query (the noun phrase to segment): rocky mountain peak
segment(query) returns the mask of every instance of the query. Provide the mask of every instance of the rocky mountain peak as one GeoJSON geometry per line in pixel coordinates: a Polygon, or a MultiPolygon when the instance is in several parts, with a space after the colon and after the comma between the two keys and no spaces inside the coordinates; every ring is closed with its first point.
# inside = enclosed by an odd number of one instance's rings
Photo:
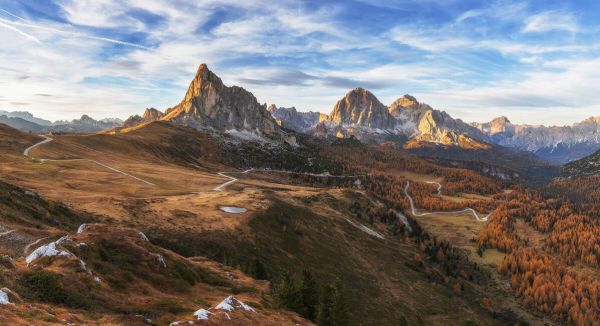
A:
{"type": "Polygon", "coordinates": [[[485,123],[472,123],[472,126],[480,130],[485,134],[492,136],[503,133],[510,134],[514,133],[515,127],[506,116],[502,116],[493,119],[489,122],[485,123]]]}
{"type": "Polygon", "coordinates": [[[131,116],[123,122],[122,127],[132,127],[140,124],[159,120],[163,116],[162,112],[154,108],[147,108],[144,112],[142,116],[138,115],[131,116]]]}
{"type": "Polygon", "coordinates": [[[346,125],[364,127],[376,129],[385,129],[392,128],[395,121],[388,111],[387,107],[380,102],[371,92],[363,88],[356,88],[348,93],[336,103],[331,114],[329,116],[329,121],[339,125],[346,125]]]}
{"type": "Polygon", "coordinates": [[[147,108],[144,113],[142,117],[145,120],[149,121],[153,121],[157,120],[161,118],[163,114],[162,112],[154,108],[147,108]]]}
{"type": "Polygon", "coordinates": [[[418,106],[419,103],[416,98],[408,94],[405,94],[405,95],[399,98],[390,105],[390,108],[395,108],[399,107],[406,108],[412,108],[418,106]]]}
{"type": "Polygon", "coordinates": [[[80,119],[79,119],[81,123],[89,123],[96,122],[96,120],[95,120],[89,116],[85,114],[83,114],[80,119]]]}
{"type": "Polygon", "coordinates": [[[406,94],[399,98],[391,104],[389,106],[389,111],[391,115],[397,118],[403,114],[403,111],[410,110],[418,110],[422,111],[431,110],[433,109],[428,105],[423,103],[419,103],[416,98],[408,94],[406,94]]]}
{"type": "Polygon", "coordinates": [[[501,116],[501,117],[494,118],[491,122],[492,124],[501,125],[511,124],[510,120],[505,116],[501,116]]]}
{"type": "Polygon", "coordinates": [[[235,86],[227,87],[218,76],[208,69],[207,64],[201,64],[182,101],[174,107],[168,110],[161,119],[203,130],[212,130],[239,135],[250,133],[259,137],[265,136],[272,139],[286,140],[291,144],[293,140],[288,141],[285,134],[279,127],[267,109],[265,105],[260,105],[254,95],[243,88],[235,86]]]}

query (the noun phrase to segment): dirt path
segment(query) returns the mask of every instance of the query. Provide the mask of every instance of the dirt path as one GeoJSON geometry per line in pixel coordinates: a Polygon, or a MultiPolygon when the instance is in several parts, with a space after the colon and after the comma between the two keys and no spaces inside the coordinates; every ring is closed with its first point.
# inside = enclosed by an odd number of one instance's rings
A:
{"type": "MultiPolygon", "coordinates": [[[[491,213],[485,216],[480,216],[474,209],[470,208],[466,208],[462,210],[458,211],[446,212],[445,211],[439,212],[433,212],[417,213],[413,199],[408,192],[408,189],[410,185],[410,181],[408,181],[404,189],[405,194],[408,198],[411,210],[411,215],[419,217],[421,216],[436,215],[444,214],[442,215],[456,215],[466,213],[471,213],[477,221],[482,222],[487,221],[491,213]]],[[[438,184],[438,194],[441,194],[442,185],[436,182],[427,182],[430,183],[438,184]]]]}
{"type": "MultiPolygon", "coordinates": [[[[98,161],[90,159],[81,158],[79,159],[39,159],[41,163],[48,162],[58,162],[81,161],[87,161],[112,171],[126,176],[151,186],[156,186],[155,184],[149,181],[140,178],[120,170],[98,161]]],[[[33,149],[39,146],[53,141],[53,138],[43,135],[42,135],[45,139],[27,148],[23,151],[23,155],[35,159],[28,154],[33,149]]]]}

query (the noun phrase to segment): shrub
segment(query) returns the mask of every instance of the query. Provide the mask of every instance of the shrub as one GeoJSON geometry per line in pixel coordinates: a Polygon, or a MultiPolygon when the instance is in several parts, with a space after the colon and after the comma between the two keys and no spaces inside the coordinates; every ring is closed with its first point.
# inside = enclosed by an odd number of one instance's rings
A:
{"type": "Polygon", "coordinates": [[[21,281],[23,287],[25,288],[24,295],[31,299],[49,303],[60,304],[75,308],[86,308],[90,306],[90,300],[79,292],[67,289],[64,285],[59,274],[43,270],[40,270],[24,275],[21,281]]]}

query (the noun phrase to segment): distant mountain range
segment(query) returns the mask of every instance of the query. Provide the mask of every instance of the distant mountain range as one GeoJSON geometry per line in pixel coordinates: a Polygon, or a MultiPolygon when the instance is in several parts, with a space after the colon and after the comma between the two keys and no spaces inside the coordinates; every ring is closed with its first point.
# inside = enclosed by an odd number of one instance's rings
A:
{"type": "Polygon", "coordinates": [[[514,125],[505,117],[500,117],[486,123],[473,123],[472,125],[480,130],[489,137],[489,141],[495,144],[527,151],[534,153],[541,157],[553,162],[564,163],[576,160],[591,154],[600,149],[600,117],[591,117],[581,122],[573,124],[572,126],[552,126],[552,127],[528,125],[524,124],[514,125]]]}
{"type": "Polygon", "coordinates": [[[476,149],[484,149],[494,145],[530,152],[548,161],[561,164],[576,160],[591,154],[600,149],[600,118],[593,117],[571,126],[553,127],[526,125],[514,125],[504,116],[485,123],[466,123],[459,119],[455,119],[444,111],[435,110],[431,106],[418,102],[412,95],[404,95],[386,107],[370,92],[362,88],[355,88],[337,102],[329,115],[313,112],[299,112],[295,109],[277,108],[271,107],[270,111],[282,127],[321,136],[348,137],[352,136],[367,141],[378,141],[394,136],[401,136],[407,140],[405,147],[410,148],[429,147],[431,144],[476,149]]]}
{"type": "Polygon", "coordinates": [[[437,110],[409,95],[402,96],[388,106],[381,103],[373,93],[363,88],[353,89],[335,103],[330,114],[315,112],[302,112],[293,107],[285,108],[259,103],[252,93],[238,86],[225,86],[219,77],[202,63],[181,102],[163,112],[153,108],[147,109],[142,116],[134,114],[124,122],[118,119],[104,119],[97,121],[84,114],[80,119],[52,122],[38,118],[27,112],[14,112],[0,111],[0,122],[23,131],[40,132],[94,132],[116,128],[128,128],[158,120],[167,121],[197,129],[225,133],[234,137],[262,141],[282,141],[295,145],[295,140],[290,131],[306,133],[317,137],[334,138],[354,137],[367,142],[378,142],[391,139],[401,140],[407,149],[430,148],[436,146],[472,149],[488,149],[495,146],[500,146],[530,152],[550,162],[563,163],[576,160],[591,154],[600,148],[600,118],[590,118],[572,126],[552,127],[525,125],[514,125],[504,116],[485,123],[468,123],[452,117],[446,112],[437,110]]]}
{"type": "Polygon", "coordinates": [[[484,148],[487,137],[475,127],[453,118],[445,112],[441,112],[433,109],[428,105],[419,103],[413,96],[406,95],[398,99],[388,107],[383,104],[368,90],[361,88],[356,88],[348,93],[336,103],[329,115],[313,112],[299,112],[294,109],[278,108],[271,107],[270,111],[282,127],[324,137],[348,137],[353,136],[361,140],[375,142],[393,136],[401,136],[412,141],[410,146],[418,146],[422,143],[436,143],[441,145],[458,146],[473,148],[484,148]]]}
{"type": "Polygon", "coordinates": [[[80,119],[76,119],[69,121],[59,121],[53,122],[35,117],[31,114],[27,112],[16,112],[0,111],[0,122],[19,130],[26,132],[34,132],[38,133],[47,132],[59,132],[80,133],[95,132],[107,129],[114,128],[123,124],[123,120],[112,118],[108,118],[100,120],[96,120],[84,114],[80,119]]]}

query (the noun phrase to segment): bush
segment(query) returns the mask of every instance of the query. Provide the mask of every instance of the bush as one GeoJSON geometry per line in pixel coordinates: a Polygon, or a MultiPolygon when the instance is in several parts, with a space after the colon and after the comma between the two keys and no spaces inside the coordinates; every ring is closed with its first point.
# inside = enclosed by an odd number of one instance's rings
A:
{"type": "Polygon", "coordinates": [[[91,306],[89,299],[78,292],[67,289],[64,285],[59,274],[43,270],[39,270],[25,275],[21,281],[23,287],[25,288],[24,295],[30,299],[48,303],[60,304],[75,308],[87,308],[91,306]]]}
{"type": "Polygon", "coordinates": [[[155,303],[156,310],[162,311],[166,311],[172,314],[179,314],[183,313],[187,311],[187,309],[181,306],[179,303],[169,299],[163,299],[155,303]]]}

